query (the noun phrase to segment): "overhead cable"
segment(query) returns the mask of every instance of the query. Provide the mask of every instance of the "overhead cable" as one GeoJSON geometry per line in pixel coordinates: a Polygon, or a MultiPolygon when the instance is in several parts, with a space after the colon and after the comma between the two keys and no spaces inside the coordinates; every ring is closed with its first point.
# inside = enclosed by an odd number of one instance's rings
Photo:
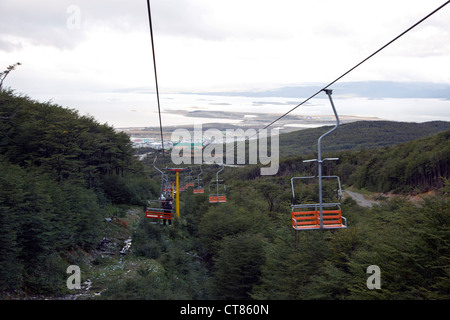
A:
{"type": "Polygon", "coordinates": [[[155,50],[154,48],[153,31],[150,4],[150,0],[147,0],[148,17],[149,23],[151,41],[152,49],[153,60],[154,70],[155,83],[156,89],[157,101],[159,118],[160,132],[162,148],[163,158],[165,164],[164,145],[163,132],[161,116],[159,90],[157,72],[156,63],[155,50]]]}
{"type": "Polygon", "coordinates": [[[449,4],[450,0],[449,0],[430,13],[400,34],[390,41],[357,64],[328,84],[303,101],[291,109],[287,112],[276,119],[261,129],[254,135],[243,141],[246,141],[255,136],[259,134],[259,132],[270,127],[275,123],[283,118],[319,94],[321,92],[337,82],[354,70],[373,57],[413,29],[426,20],[449,4]]]}

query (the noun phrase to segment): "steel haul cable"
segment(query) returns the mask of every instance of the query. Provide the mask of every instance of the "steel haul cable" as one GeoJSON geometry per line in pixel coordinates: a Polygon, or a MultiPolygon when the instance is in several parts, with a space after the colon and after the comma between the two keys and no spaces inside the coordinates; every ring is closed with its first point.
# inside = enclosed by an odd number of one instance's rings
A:
{"type": "Polygon", "coordinates": [[[331,82],[297,105],[258,131],[257,133],[243,141],[244,143],[253,137],[257,136],[261,131],[266,129],[292,112],[316,96],[321,92],[340,80],[354,70],[377,54],[400,38],[423,22],[442,9],[450,3],[450,0],[449,0],[430,13],[419,21],[400,34],[390,41],[357,64],[331,82]]]}
{"type": "MultiPolygon", "coordinates": [[[[449,0],[437,8],[420,20],[410,27],[374,52],[325,86],[303,101],[267,125],[260,129],[253,135],[249,137],[243,141],[237,144],[236,147],[242,143],[244,143],[252,138],[256,136],[263,130],[268,128],[316,96],[321,92],[334,84],[353,71],[396,41],[429,18],[449,4],[450,0],[449,0]]],[[[158,81],[157,79],[156,62],[154,46],[152,25],[150,5],[150,0],[147,0],[148,15],[149,21],[151,39],[152,47],[154,70],[156,87],[156,92],[157,96],[161,138],[163,153],[164,157],[164,149],[163,134],[161,117],[159,97],[158,81]]],[[[165,163],[165,157],[164,160],[165,163]]]]}
{"type": "Polygon", "coordinates": [[[160,107],[159,90],[157,73],[156,62],[155,51],[154,47],[153,32],[151,14],[150,4],[150,0],[147,0],[148,17],[149,23],[151,41],[153,58],[154,72],[156,90],[158,109],[159,118],[160,130],[161,141],[162,147],[162,151],[164,164],[166,163],[165,159],[164,148],[164,144],[163,133],[161,115],[160,107]]]}

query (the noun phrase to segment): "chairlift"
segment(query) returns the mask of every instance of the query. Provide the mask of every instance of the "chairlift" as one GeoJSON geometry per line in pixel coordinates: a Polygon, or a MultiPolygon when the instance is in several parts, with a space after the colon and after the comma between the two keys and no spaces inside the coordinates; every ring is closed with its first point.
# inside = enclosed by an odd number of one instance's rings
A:
{"type": "Polygon", "coordinates": [[[163,192],[166,193],[172,193],[172,188],[170,184],[166,184],[163,189],[163,192]]]}
{"type": "Polygon", "coordinates": [[[165,172],[162,177],[162,193],[168,196],[170,196],[171,195],[173,190],[171,182],[168,175],[165,172]]]}
{"type": "Polygon", "coordinates": [[[224,165],[222,165],[222,169],[219,170],[216,174],[216,180],[214,180],[210,183],[209,188],[209,203],[223,203],[227,201],[226,192],[226,185],[223,184],[223,180],[219,180],[218,177],[219,173],[224,170],[224,165]]]}
{"type": "Polygon", "coordinates": [[[198,181],[200,182],[197,182],[197,186],[193,189],[193,193],[196,194],[204,194],[204,183],[202,181],[198,181]]]}
{"type": "Polygon", "coordinates": [[[201,181],[200,176],[204,172],[202,171],[202,167],[200,164],[200,168],[201,172],[198,174],[196,182],[196,186],[193,189],[193,193],[196,194],[203,194],[204,192],[204,183],[201,181]]]}
{"type": "Polygon", "coordinates": [[[161,220],[172,220],[173,207],[170,209],[163,208],[163,203],[166,201],[171,201],[170,199],[166,199],[161,197],[157,200],[149,200],[148,202],[149,206],[147,206],[146,211],[146,218],[157,219],[158,221],[161,220]],[[155,202],[157,202],[157,208],[156,205],[151,204],[155,202]]]}
{"type": "Polygon", "coordinates": [[[336,126],[319,137],[318,142],[318,159],[305,160],[302,162],[317,162],[318,166],[318,176],[296,177],[291,178],[291,185],[293,197],[293,202],[291,206],[292,216],[292,226],[295,231],[321,229],[342,229],[347,228],[347,222],[346,218],[342,216],[342,210],[340,205],[340,201],[342,197],[342,192],[340,180],[338,176],[322,176],[322,166],[324,161],[335,161],[339,158],[321,158],[321,142],[324,137],[337,129],[339,125],[339,119],[331,97],[332,90],[324,90],[328,96],[336,119],[336,126]],[[298,178],[304,181],[308,179],[317,179],[319,186],[319,203],[305,203],[295,204],[296,198],[294,183],[298,178]],[[324,179],[336,179],[337,183],[337,189],[335,190],[337,198],[336,202],[323,202],[323,196],[322,183],[324,179]]]}
{"type": "Polygon", "coordinates": [[[148,200],[148,205],[145,212],[147,218],[153,219],[157,219],[157,224],[161,220],[172,220],[172,215],[173,209],[164,208],[165,201],[171,201],[170,197],[167,199],[164,195],[169,189],[167,188],[168,178],[166,174],[162,171],[156,167],[155,163],[157,159],[158,155],[156,155],[154,160],[153,165],[156,170],[161,173],[161,184],[160,195],[159,199],[155,200],[148,200]]]}
{"type": "Polygon", "coordinates": [[[184,180],[185,182],[185,186],[188,187],[194,187],[194,184],[193,179],[191,175],[191,170],[189,170],[187,177],[186,175],[184,180]]]}
{"type": "MultiPolygon", "coordinates": [[[[340,180],[338,176],[322,176],[322,179],[328,179],[332,180],[336,179],[336,184],[337,188],[335,190],[336,202],[324,202],[322,198],[322,216],[323,228],[320,227],[320,203],[306,203],[306,201],[300,204],[292,204],[292,225],[295,230],[327,229],[346,228],[346,218],[342,216],[342,211],[340,205],[340,201],[342,197],[342,192],[340,180]]],[[[293,199],[296,199],[295,187],[294,186],[294,181],[298,179],[305,181],[309,179],[314,180],[319,178],[315,176],[310,176],[306,177],[295,177],[291,178],[291,186],[293,195],[293,199]]]]}

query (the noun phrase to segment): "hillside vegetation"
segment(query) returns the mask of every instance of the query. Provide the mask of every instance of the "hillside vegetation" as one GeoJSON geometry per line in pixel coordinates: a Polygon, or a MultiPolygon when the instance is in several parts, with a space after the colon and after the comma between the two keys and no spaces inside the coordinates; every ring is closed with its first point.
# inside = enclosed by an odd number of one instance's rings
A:
{"type": "MultiPolygon", "coordinates": [[[[323,174],[339,174],[345,187],[359,188],[378,196],[378,204],[370,208],[361,207],[349,197],[342,201],[343,215],[349,220],[346,230],[300,232],[297,245],[291,225],[290,205],[292,200],[290,180],[294,176],[315,174],[315,166],[301,162],[315,152],[315,141],[310,150],[301,153],[298,139],[282,138],[296,153],[280,160],[280,170],[276,176],[260,176],[257,164],[240,168],[226,168],[220,177],[227,186],[227,203],[209,204],[207,188],[218,167],[203,165],[206,194],[194,195],[191,188],[181,194],[180,219],[175,219],[170,227],[146,219],[143,210],[147,200],[158,198],[160,176],[152,167],[153,158],[140,162],[135,159],[128,136],[114,131],[112,127],[51,103],[39,103],[4,89],[0,94],[0,246],[0,297],[5,298],[26,297],[39,294],[53,298],[68,295],[66,267],[71,264],[81,265],[83,277],[90,276],[97,295],[84,295],[83,299],[230,299],[234,300],[385,299],[449,299],[450,219],[449,197],[450,129],[393,146],[347,150],[343,147],[327,151],[328,155],[341,158],[338,162],[328,162],[323,174]],[[117,252],[107,257],[102,255],[87,261],[80,258],[95,254],[100,242],[106,246],[112,233],[133,237],[130,251],[120,257],[117,252]],[[367,268],[374,265],[381,269],[381,289],[369,290],[367,268]],[[401,195],[389,199],[380,193],[418,194],[427,191],[431,194],[414,204],[401,195]],[[103,221],[111,217],[115,212],[121,219],[116,227],[103,221]],[[122,214],[137,205],[132,216],[122,214]]],[[[312,183],[301,191],[311,200],[317,201],[317,188],[312,183]]],[[[362,139],[369,130],[362,129],[357,135],[362,139]]],[[[367,145],[377,144],[367,138],[367,145]]],[[[323,144],[331,145],[332,137],[323,144]]],[[[311,141],[319,136],[311,133],[311,141]]]]}
{"type": "MultiPolygon", "coordinates": [[[[346,150],[363,149],[372,149],[382,147],[391,146],[425,137],[450,129],[450,122],[442,121],[433,121],[421,123],[413,123],[389,121],[358,121],[341,125],[340,124],[339,129],[327,136],[322,150],[326,152],[346,150]]],[[[317,140],[320,135],[334,126],[328,126],[319,128],[307,129],[281,135],[280,140],[280,157],[285,158],[290,156],[311,154],[317,151],[317,140]]]]}
{"type": "Polygon", "coordinates": [[[92,117],[80,116],[77,112],[49,103],[40,103],[16,94],[9,90],[1,90],[0,95],[0,195],[0,290],[36,293],[54,293],[64,290],[67,265],[76,261],[71,258],[76,251],[94,249],[102,236],[103,219],[121,211],[116,205],[123,204],[144,206],[154,186],[143,174],[144,168],[134,157],[129,137],[122,133],[116,133],[112,127],[96,122],[92,117]]]}
{"type": "MultiPolygon", "coordinates": [[[[282,159],[278,176],[261,177],[257,165],[240,168],[226,168],[222,176],[228,191],[227,204],[209,204],[207,195],[194,195],[190,192],[182,193],[181,219],[175,232],[143,220],[135,244],[136,255],[157,260],[165,273],[148,272],[145,276],[118,283],[107,293],[113,297],[139,298],[145,296],[156,297],[155,291],[161,290],[161,295],[170,298],[203,299],[285,299],[289,300],[330,299],[446,299],[450,297],[448,264],[449,258],[450,222],[448,173],[450,129],[441,133],[395,146],[371,150],[341,151],[331,155],[340,156],[340,162],[325,165],[325,174],[340,174],[344,184],[373,191],[380,203],[371,208],[360,207],[351,198],[345,198],[341,206],[350,226],[345,230],[300,232],[295,246],[289,205],[292,199],[290,177],[315,174],[315,168],[302,163],[302,157],[282,159]],[[377,265],[382,273],[381,290],[369,290],[366,284],[368,278],[367,267],[377,265]],[[422,202],[413,203],[400,195],[390,200],[381,194],[392,190],[407,195],[433,190],[431,195],[422,197],[422,202]],[[164,286],[150,287],[156,283],[164,283],[164,286]],[[126,291],[129,287],[137,288],[134,292],[126,291]]],[[[218,167],[204,166],[204,182],[212,180],[218,167]]],[[[302,193],[317,202],[317,186],[310,185],[302,193]]]]}
{"type": "MultiPolygon", "coordinates": [[[[326,140],[322,144],[322,152],[330,152],[335,153],[341,151],[360,150],[373,153],[377,149],[390,146],[393,146],[433,135],[450,129],[450,122],[444,121],[433,121],[421,123],[413,123],[389,121],[358,121],[340,125],[337,130],[326,136],[326,140]]],[[[307,155],[314,156],[317,154],[317,141],[320,136],[335,126],[324,126],[316,128],[305,129],[279,135],[279,158],[282,159],[307,155]]],[[[232,145],[223,146],[223,150],[238,150],[238,143],[235,143],[234,149],[232,145]]],[[[249,158],[249,142],[246,140],[246,154],[245,158],[248,164],[249,158]]],[[[269,142],[268,147],[270,152],[272,146],[269,142]]],[[[234,164],[238,162],[235,154],[234,164]]]]}
{"type": "MultiPolygon", "coordinates": [[[[442,187],[444,179],[448,179],[450,175],[449,169],[450,157],[449,129],[437,134],[388,147],[345,151],[325,152],[323,157],[338,157],[340,161],[325,162],[324,169],[327,174],[338,174],[345,184],[377,192],[412,193],[422,193],[442,187]]],[[[306,156],[285,158],[280,160],[279,176],[295,174],[297,172],[303,175],[316,175],[316,166],[303,164],[302,160],[317,156],[312,154],[306,156]]],[[[328,144],[328,136],[323,143],[328,144]]],[[[257,174],[257,170],[253,170],[253,176],[257,174]]],[[[365,136],[361,131],[360,136],[365,136]]]]}

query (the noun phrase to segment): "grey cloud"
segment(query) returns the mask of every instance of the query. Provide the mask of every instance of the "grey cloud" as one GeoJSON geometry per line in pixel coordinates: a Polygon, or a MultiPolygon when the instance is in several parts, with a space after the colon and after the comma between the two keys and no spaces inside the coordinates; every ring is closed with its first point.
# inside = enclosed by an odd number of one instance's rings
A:
{"type": "Polygon", "coordinates": [[[9,52],[17,50],[19,50],[24,46],[18,40],[14,39],[12,40],[4,38],[1,35],[0,37],[0,51],[4,51],[9,52]]]}
{"type": "MultiPolygon", "coordinates": [[[[43,45],[56,47],[62,49],[72,49],[85,39],[93,28],[100,28],[114,32],[130,32],[141,31],[148,32],[148,18],[146,1],[107,0],[97,0],[93,1],[85,0],[40,0],[36,1],[22,0],[1,0],[0,5],[0,18],[2,22],[0,26],[0,50],[11,51],[19,48],[25,43],[30,43],[34,45],[43,45]],[[72,12],[67,12],[71,5],[79,8],[80,18],[79,28],[67,28],[68,20],[73,18],[72,12]]],[[[163,1],[152,1],[152,14],[155,33],[170,35],[180,35],[210,39],[220,37],[224,30],[213,29],[206,20],[208,14],[207,9],[198,4],[195,0],[165,0],[163,1]]]]}
{"type": "MultiPolygon", "coordinates": [[[[113,32],[148,32],[147,3],[143,0],[136,1],[116,0],[33,0],[1,0],[0,5],[0,50],[11,51],[18,49],[25,44],[51,46],[61,49],[73,49],[88,37],[93,28],[99,28],[113,32]],[[72,18],[71,13],[67,11],[70,6],[77,6],[80,10],[80,28],[71,29],[67,27],[68,20],[72,18]]],[[[283,37],[285,33],[276,28],[267,28],[263,29],[260,22],[268,20],[268,17],[258,16],[257,11],[251,20],[236,4],[236,10],[231,10],[240,13],[224,16],[208,3],[196,0],[164,0],[151,2],[153,25],[156,36],[166,35],[219,41],[230,37],[239,38],[268,38],[283,37]]]]}
{"type": "Polygon", "coordinates": [[[19,48],[26,42],[36,45],[45,45],[54,46],[63,49],[70,49],[76,46],[79,41],[83,39],[85,35],[82,29],[76,30],[72,30],[67,27],[67,20],[69,16],[66,9],[70,6],[70,1],[33,1],[3,0],[0,4],[1,19],[2,21],[0,28],[0,50],[9,51],[19,48]]]}
{"type": "Polygon", "coordinates": [[[211,13],[206,7],[200,5],[194,1],[165,0],[167,1],[152,2],[152,18],[155,30],[162,34],[174,36],[184,36],[210,40],[219,40],[224,38],[224,31],[217,28],[210,20],[211,13]]]}

